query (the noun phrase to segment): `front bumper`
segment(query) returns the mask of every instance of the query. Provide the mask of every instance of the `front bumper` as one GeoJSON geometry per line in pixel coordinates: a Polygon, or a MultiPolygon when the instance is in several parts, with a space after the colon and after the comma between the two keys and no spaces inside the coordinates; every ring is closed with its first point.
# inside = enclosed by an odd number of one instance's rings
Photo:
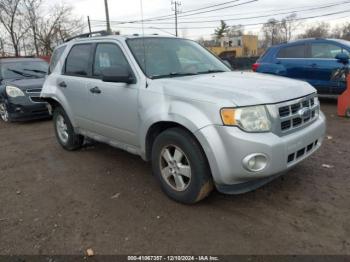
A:
{"type": "Polygon", "coordinates": [[[219,191],[227,193],[241,193],[250,191],[268,182],[282,174],[314,153],[322,144],[326,129],[326,122],[324,114],[320,113],[318,119],[308,126],[296,132],[283,136],[279,136],[273,133],[247,133],[235,127],[215,126],[209,126],[199,130],[195,134],[203,147],[209,162],[215,183],[219,191]],[[256,172],[251,172],[243,167],[243,160],[246,156],[256,153],[266,155],[268,161],[267,165],[263,170],[256,172]],[[291,162],[291,155],[295,156],[291,162]],[[300,154],[305,149],[304,154],[300,154]]]}
{"type": "Polygon", "coordinates": [[[28,97],[19,97],[21,98],[7,99],[6,104],[9,115],[11,121],[21,121],[41,119],[48,118],[51,116],[47,107],[47,103],[38,102],[34,102],[28,97]]]}

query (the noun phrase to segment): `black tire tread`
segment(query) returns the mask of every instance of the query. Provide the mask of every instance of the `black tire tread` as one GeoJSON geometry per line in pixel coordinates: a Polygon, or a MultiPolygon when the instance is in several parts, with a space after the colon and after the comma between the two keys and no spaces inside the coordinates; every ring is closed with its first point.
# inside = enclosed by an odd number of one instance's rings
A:
{"type": "Polygon", "coordinates": [[[160,134],[156,139],[153,145],[152,152],[152,164],[153,172],[157,179],[160,183],[164,192],[171,198],[181,203],[188,204],[194,204],[206,198],[212,191],[214,187],[210,168],[204,152],[201,146],[192,133],[182,128],[176,127],[174,128],[168,129],[160,134]],[[168,186],[161,176],[158,163],[160,151],[165,143],[173,143],[180,147],[185,152],[191,163],[191,168],[195,171],[192,175],[194,180],[185,192],[176,192],[168,186]]]}
{"type": "Polygon", "coordinates": [[[62,107],[56,107],[53,114],[54,128],[57,140],[64,149],[70,151],[74,151],[80,149],[82,146],[84,141],[84,137],[74,132],[74,129],[68,116],[62,107]],[[58,115],[62,115],[64,118],[68,129],[68,133],[69,137],[68,141],[65,145],[60,139],[57,133],[56,124],[56,119],[58,115]]]}

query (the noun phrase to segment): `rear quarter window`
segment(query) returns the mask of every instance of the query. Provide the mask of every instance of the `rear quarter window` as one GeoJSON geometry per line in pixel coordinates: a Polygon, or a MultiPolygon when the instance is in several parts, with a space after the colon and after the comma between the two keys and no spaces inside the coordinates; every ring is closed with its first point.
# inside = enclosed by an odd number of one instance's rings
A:
{"type": "Polygon", "coordinates": [[[289,46],[281,48],[279,52],[278,53],[277,58],[306,58],[306,46],[303,44],[299,44],[301,45],[297,45],[289,46]]]}
{"type": "Polygon", "coordinates": [[[273,49],[269,48],[264,52],[263,53],[260,57],[259,56],[258,62],[262,62],[266,59],[268,55],[271,51],[273,49]]]}
{"type": "Polygon", "coordinates": [[[53,54],[50,62],[48,74],[51,74],[55,68],[62,55],[66,48],[66,46],[62,46],[62,47],[57,48],[54,52],[53,54]]]}

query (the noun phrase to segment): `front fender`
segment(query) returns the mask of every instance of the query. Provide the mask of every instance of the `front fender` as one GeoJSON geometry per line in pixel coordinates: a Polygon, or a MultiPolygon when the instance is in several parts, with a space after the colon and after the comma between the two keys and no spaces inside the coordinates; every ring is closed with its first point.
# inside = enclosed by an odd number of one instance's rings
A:
{"type": "Polygon", "coordinates": [[[204,106],[198,106],[198,102],[191,101],[191,103],[183,101],[175,101],[169,104],[163,101],[163,103],[154,105],[142,114],[141,117],[142,120],[140,128],[139,139],[141,147],[141,153],[144,157],[146,153],[146,141],[148,132],[153,125],[162,122],[170,122],[175,123],[184,127],[194,134],[198,130],[213,123],[211,118],[211,114],[208,114],[209,108],[204,106]]]}

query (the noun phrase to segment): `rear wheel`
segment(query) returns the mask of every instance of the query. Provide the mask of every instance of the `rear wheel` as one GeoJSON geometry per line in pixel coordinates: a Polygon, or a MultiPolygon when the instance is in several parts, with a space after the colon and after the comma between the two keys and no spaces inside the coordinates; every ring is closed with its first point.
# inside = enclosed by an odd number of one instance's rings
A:
{"type": "Polygon", "coordinates": [[[74,132],[74,129],[67,115],[63,109],[62,107],[57,107],[54,112],[53,116],[55,132],[58,141],[63,148],[67,150],[72,151],[79,149],[83,145],[84,139],[84,137],[74,132]]]}
{"type": "Polygon", "coordinates": [[[0,115],[1,119],[5,122],[9,122],[10,121],[9,116],[9,114],[5,103],[0,103],[0,115]]]}
{"type": "Polygon", "coordinates": [[[172,128],[161,133],[155,140],[152,150],[152,164],[153,172],[157,179],[160,183],[163,190],[169,197],[179,202],[187,204],[192,204],[200,201],[209,195],[213,188],[213,184],[210,169],[205,155],[201,147],[195,138],[188,132],[180,128],[172,128]]]}
{"type": "Polygon", "coordinates": [[[349,107],[346,111],[345,116],[348,118],[350,118],[350,109],[349,107]]]}

